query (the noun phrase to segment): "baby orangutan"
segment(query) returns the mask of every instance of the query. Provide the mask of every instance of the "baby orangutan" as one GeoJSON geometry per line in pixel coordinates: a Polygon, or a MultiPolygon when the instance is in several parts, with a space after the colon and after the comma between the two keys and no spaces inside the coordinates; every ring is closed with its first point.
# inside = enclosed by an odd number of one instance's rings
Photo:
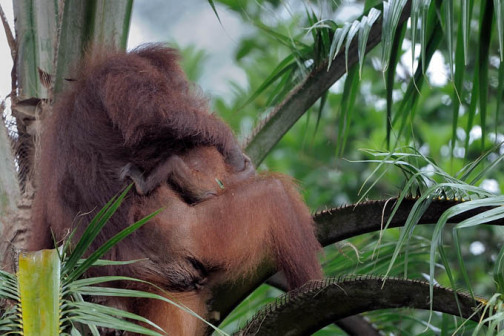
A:
{"type": "Polygon", "coordinates": [[[137,167],[130,163],[125,166],[121,172],[121,179],[129,178],[134,182],[136,191],[140,195],[147,195],[159,185],[159,181],[168,181],[174,190],[177,190],[182,197],[187,203],[192,204],[196,203],[217,195],[227,186],[252,177],[256,174],[255,170],[249,159],[245,156],[245,167],[241,172],[236,172],[228,165],[223,163],[222,158],[215,147],[204,146],[195,148],[185,154],[171,156],[164,163],[160,165],[146,177],[137,167]]]}

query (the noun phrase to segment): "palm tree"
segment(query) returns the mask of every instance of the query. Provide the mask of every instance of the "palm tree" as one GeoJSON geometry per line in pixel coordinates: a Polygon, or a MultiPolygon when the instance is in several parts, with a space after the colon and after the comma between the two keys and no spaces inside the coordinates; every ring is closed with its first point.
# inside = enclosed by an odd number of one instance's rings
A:
{"type": "MultiPolygon", "coordinates": [[[[386,184],[404,183],[396,199],[377,202],[365,202],[355,207],[344,207],[315,214],[321,243],[328,245],[353,237],[353,249],[362,251],[361,262],[356,263],[329,248],[326,252],[326,274],[341,276],[355,272],[369,276],[351,276],[308,285],[260,312],[242,331],[269,334],[306,334],[333,322],[350,334],[364,334],[357,328],[366,328],[368,334],[377,329],[356,313],[378,310],[365,316],[386,332],[402,320],[400,331],[415,333],[421,323],[434,330],[430,321],[438,320],[444,333],[456,331],[459,322],[427,313],[414,318],[399,311],[387,312],[383,308],[410,307],[439,311],[480,321],[463,325],[477,332],[482,325],[483,310],[476,313],[472,308],[487,303],[475,297],[472,282],[465,268],[459,235],[462,229],[483,224],[502,224],[502,197],[474,185],[500,162],[498,139],[504,89],[504,0],[460,1],[365,1],[361,17],[345,22],[320,17],[317,11],[308,6],[299,20],[309,28],[309,34],[287,34],[261,22],[262,9],[243,11],[248,3],[223,1],[224,5],[241,14],[279,48],[283,46],[287,51],[257,90],[236,104],[247,114],[262,109],[271,111],[246,141],[246,151],[257,166],[264,161],[270,166],[276,162],[266,156],[275,148],[286,147],[280,141],[289,130],[296,131],[297,121],[316,112],[315,131],[328,119],[335,120],[336,153],[361,161],[363,156],[354,154],[358,144],[371,144],[377,139],[387,151],[368,150],[363,154],[369,161],[355,163],[359,181],[369,178],[375,190],[389,192],[386,184]],[[383,127],[356,122],[358,112],[373,119],[378,107],[364,107],[361,85],[368,75],[383,92],[384,110],[380,115],[383,127]],[[435,54],[442,53],[448,65],[449,81],[442,89],[433,86],[426,74],[435,54]],[[435,142],[444,142],[449,154],[438,162],[425,155],[422,145],[442,147],[435,142]],[[401,77],[397,70],[405,67],[404,49],[410,43],[412,58],[419,50],[418,65],[401,77]],[[458,223],[453,232],[453,251],[444,250],[442,231],[447,222],[458,223]],[[428,239],[415,237],[413,231],[417,224],[436,223],[434,231],[429,230],[428,239]],[[424,122],[444,124],[442,139],[427,139],[438,134],[424,122]],[[437,286],[438,281],[455,288],[462,286],[470,295],[458,294],[437,286]],[[396,166],[407,177],[400,182],[396,175],[379,179],[396,166]],[[449,102],[432,110],[432,101],[438,97],[438,89],[449,102]],[[406,267],[413,262],[428,264],[427,272],[406,267]],[[481,129],[480,141],[472,141],[470,135],[476,125],[481,129]],[[397,237],[380,229],[404,226],[397,237]],[[329,91],[333,84],[344,80],[341,90],[335,94],[329,91]],[[323,111],[331,108],[340,111],[336,116],[325,116],[323,111]],[[374,240],[386,239],[389,234],[394,240],[376,246],[374,240]],[[367,53],[379,71],[368,68],[367,53]],[[361,168],[370,161],[376,161],[376,169],[361,168]],[[370,132],[368,143],[356,130],[370,132]],[[495,115],[492,128],[489,115],[493,110],[495,115]],[[314,314],[301,314],[308,307],[314,314]],[[417,280],[423,276],[429,278],[426,283],[417,280]],[[453,268],[454,260],[461,272],[453,268]],[[472,200],[461,204],[461,198],[472,200]],[[442,268],[435,263],[441,258],[442,268]],[[395,97],[399,89],[401,100],[395,97]]],[[[131,2],[107,1],[49,3],[23,0],[15,2],[16,40],[10,38],[16,61],[16,78],[11,97],[17,130],[15,159],[7,146],[1,152],[7,165],[1,169],[3,198],[2,218],[13,218],[2,234],[12,244],[22,247],[22,233],[29,229],[29,222],[16,204],[28,205],[33,188],[30,178],[35,168],[30,154],[37,123],[36,113],[43,113],[54,93],[62,89],[70,64],[81,57],[84,44],[98,41],[124,47],[131,10],[131,2]],[[77,20],[83,25],[70,25],[77,20]]],[[[221,311],[221,317],[212,322],[217,324],[254,288],[264,280],[258,277],[230,288],[216,289],[212,310],[221,311]]],[[[483,287],[489,296],[502,288],[501,252],[496,251],[494,274],[498,289],[483,287]]],[[[262,302],[272,291],[262,287],[251,302],[262,302]]],[[[250,308],[244,313],[238,307],[234,319],[251,316],[250,308]]],[[[340,4],[320,1],[335,14],[340,4]]],[[[277,1],[257,1],[258,5],[279,6],[277,1]]],[[[274,277],[268,282],[282,289],[283,283],[274,277]]],[[[488,322],[489,331],[498,330],[498,324],[488,322]]],[[[218,16],[216,1],[209,1],[218,16]]],[[[311,146],[322,148],[315,139],[311,146]]],[[[495,303],[500,297],[495,295],[490,302],[495,303]]],[[[499,306],[486,305],[490,311],[499,306]]],[[[223,114],[227,107],[221,104],[223,114]]]]}

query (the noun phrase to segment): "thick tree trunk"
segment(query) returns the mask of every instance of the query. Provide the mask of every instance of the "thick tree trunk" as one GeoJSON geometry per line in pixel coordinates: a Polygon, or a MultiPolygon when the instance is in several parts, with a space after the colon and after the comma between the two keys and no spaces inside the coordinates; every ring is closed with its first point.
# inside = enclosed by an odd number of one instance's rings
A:
{"type": "MultiPolygon", "coordinates": [[[[15,0],[13,4],[15,19],[15,39],[6,21],[2,20],[9,39],[14,62],[11,97],[12,105],[12,115],[15,119],[16,137],[9,137],[4,122],[0,122],[0,234],[0,261],[6,270],[14,271],[17,251],[23,249],[31,228],[31,206],[36,186],[34,182],[38,152],[37,139],[41,129],[40,122],[48,114],[54,93],[63,89],[66,83],[65,78],[73,78],[72,69],[90,45],[105,45],[123,49],[126,45],[132,6],[132,0],[65,1],[39,0],[15,0]]],[[[4,111],[0,106],[0,115],[4,111]]]]}

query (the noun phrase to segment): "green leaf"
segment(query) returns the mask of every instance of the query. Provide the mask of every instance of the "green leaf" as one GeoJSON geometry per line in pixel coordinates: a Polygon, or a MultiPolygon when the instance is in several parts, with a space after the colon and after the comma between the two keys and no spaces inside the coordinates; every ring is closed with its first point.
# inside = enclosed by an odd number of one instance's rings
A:
{"type": "Polygon", "coordinates": [[[22,253],[19,257],[19,265],[18,276],[21,307],[21,311],[23,322],[23,335],[28,336],[52,336],[60,334],[60,318],[59,314],[60,306],[60,275],[61,265],[57,250],[42,250],[42,251],[22,253]]]}
{"type": "Polygon", "coordinates": [[[498,118],[502,110],[502,105],[504,101],[504,61],[501,61],[499,66],[498,77],[498,86],[496,96],[497,100],[496,104],[495,121],[495,132],[497,135],[497,130],[499,118],[498,118]]]}
{"type": "Polygon", "coordinates": [[[473,6],[473,0],[462,0],[462,19],[463,39],[464,51],[465,61],[465,65],[468,65],[469,59],[468,61],[469,49],[469,38],[471,27],[471,18],[473,6]]]}
{"type": "Polygon", "coordinates": [[[129,277],[121,276],[100,276],[102,277],[83,278],[75,280],[65,286],[68,288],[68,291],[74,293],[79,291],[81,287],[87,287],[105,283],[110,282],[124,281],[135,282],[141,283],[145,285],[149,285],[153,287],[157,287],[156,286],[146,281],[139,279],[129,277]]]}
{"type": "Polygon", "coordinates": [[[300,49],[304,48],[308,48],[308,45],[296,39],[294,39],[290,36],[283,35],[276,30],[266,25],[260,21],[255,20],[254,23],[257,27],[265,32],[274,38],[280,43],[289,48],[294,54],[298,53],[300,49]]]}
{"type": "Polygon", "coordinates": [[[501,63],[504,62],[504,0],[494,0],[494,7],[495,15],[497,26],[498,39],[500,52],[500,57],[501,63]]]}
{"type": "MultiPolygon", "coordinates": [[[[100,259],[94,262],[93,266],[114,266],[127,265],[139,262],[149,260],[146,258],[142,258],[144,259],[128,260],[124,261],[110,260],[104,260],[100,259]]],[[[82,264],[87,259],[82,259],[76,264],[78,265],[82,264]]]]}
{"type": "Polygon", "coordinates": [[[409,84],[404,95],[405,98],[401,103],[397,113],[395,115],[392,120],[392,125],[394,125],[400,117],[401,122],[396,142],[392,148],[396,148],[402,133],[407,125],[408,118],[412,121],[414,117],[415,107],[418,100],[420,91],[422,87],[425,77],[423,73],[423,69],[426,68],[423,63],[426,62],[429,64],[435,51],[436,51],[439,44],[443,37],[443,33],[439,22],[436,18],[432,18],[428,26],[432,25],[428,42],[425,48],[425,59],[421,59],[412,80],[409,84]]]}
{"type": "Polygon", "coordinates": [[[222,25],[222,23],[216,8],[215,5],[214,1],[212,0],[208,0],[208,2],[210,5],[220,24],[222,25]]]}
{"type": "Polygon", "coordinates": [[[350,27],[346,41],[345,48],[345,57],[346,71],[348,74],[348,52],[352,41],[357,33],[358,33],[359,29],[360,22],[356,20],[355,20],[350,27]]]}
{"type": "Polygon", "coordinates": [[[65,262],[63,272],[65,274],[74,269],[76,264],[86,252],[91,244],[101,231],[104,226],[119,207],[129,191],[132,187],[132,183],[119,195],[111,199],[97,214],[88,225],[87,227],[69,258],[65,262]]]}
{"type": "Polygon", "coordinates": [[[370,30],[373,25],[379,17],[381,13],[380,11],[375,9],[376,8],[371,8],[371,9],[367,16],[363,17],[359,26],[358,48],[359,64],[359,78],[363,77],[362,76],[362,69],[366,52],[367,43],[369,35],[370,30]]]}
{"type": "Polygon", "coordinates": [[[415,57],[415,53],[417,40],[418,22],[420,17],[421,7],[421,1],[423,0],[412,0],[411,15],[411,35],[412,47],[411,45],[412,51],[412,58],[411,63],[412,67],[411,71],[414,72],[415,57]]]}
{"type": "Polygon", "coordinates": [[[494,276],[494,280],[497,285],[497,292],[502,293],[504,293],[504,245],[500,250],[495,262],[493,276],[494,276]]]}
{"type": "Polygon", "coordinates": [[[293,54],[290,54],[280,62],[276,68],[272,72],[263,82],[258,89],[253,92],[250,96],[238,109],[241,109],[249,104],[254,100],[261,94],[270,86],[277,80],[290,71],[294,70],[297,66],[295,62],[295,58],[293,54]]]}
{"type": "Polygon", "coordinates": [[[425,75],[428,63],[426,58],[426,52],[428,41],[428,35],[429,37],[428,28],[428,18],[433,17],[429,13],[430,3],[431,5],[431,0],[423,0],[422,2],[420,15],[421,23],[420,33],[421,41],[421,56],[422,74],[425,75]]]}
{"type": "Polygon", "coordinates": [[[326,93],[324,93],[320,100],[319,107],[317,113],[317,118],[315,127],[314,131],[313,140],[315,139],[315,135],[316,135],[319,128],[321,117],[322,117],[323,109],[326,104],[328,95],[330,95],[329,94],[328,90],[326,93]]]}
{"type": "MultiPolygon", "coordinates": [[[[393,48],[393,43],[397,37],[396,36],[397,28],[400,17],[405,5],[407,1],[405,0],[392,0],[390,1],[385,1],[383,4],[383,17],[382,44],[382,71],[384,72],[388,70],[389,64],[389,60],[391,60],[391,52],[393,48]]],[[[400,50],[394,49],[396,52],[400,52],[400,50]]]]}
{"type": "MultiPolygon", "coordinates": [[[[449,219],[465,212],[473,210],[480,207],[497,207],[469,218],[461,222],[454,227],[454,243],[456,250],[459,263],[459,267],[463,276],[466,285],[466,289],[473,295],[468,276],[461,253],[460,245],[458,241],[458,231],[461,229],[483,224],[490,221],[504,217],[504,210],[501,206],[504,201],[504,196],[493,197],[465,202],[454,206],[444,212],[436,224],[432,239],[431,252],[431,256],[430,277],[434,278],[435,253],[436,249],[442,249],[442,232],[449,219]]],[[[443,263],[447,272],[450,269],[448,259],[444,257],[443,263]]],[[[451,276],[452,287],[456,285],[451,276]]]]}
{"type": "Polygon", "coordinates": [[[345,81],[344,88],[342,96],[341,109],[341,114],[339,119],[338,128],[338,155],[342,155],[345,147],[351,124],[354,111],[354,108],[353,108],[358,91],[359,85],[359,79],[357,73],[358,68],[355,66],[350,69],[350,70],[345,81]]]}
{"type": "Polygon", "coordinates": [[[387,105],[386,107],[387,111],[386,118],[386,133],[387,149],[390,149],[390,140],[392,128],[392,117],[393,95],[394,84],[397,65],[399,61],[401,53],[401,49],[402,43],[404,39],[406,31],[406,25],[407,24],[403,23],[400,28],[400,34],[395,34],[392,46],[394,52],[390,54],[387,59],[387,63],[386,80],[385,84],[386,88],[386,101],[387,105]]]}
{"type": "MultiPolygon", "coordinates": [[[[473,85],[471,93],[471,99],[467,113],[468,117],[465,132],[466,130],[465,149],[466,157],[469,152],[469,148],[470,132],[473,126],[476,113],[476,109],[480,90],[479,89],[480,82],[479,79],[479,73],[480,67],[475,65],[474,69],[473,80],[473,85]]],[[[476,58],[476,64],[480,63],[479,62],[479,52],[476,58]]]]}
{"type": "Polygon", "coordinates": [[[118,309],[84,301],[80,302],[68,302],[68,309],[73,311],[68,320],[81,323],[93,323],[93,324],[109,328],[145,334],[154,336],[163,335],[164,331],[158,326],[147,319],[135,314],[118,309]],[[148,329],[137,324],[124,320],[126,319],[137,321],[149,325],[162,332],[162,334],[148,329]]]}
{"type": "MultiPolygon", "coordinates": [[[[469,184],[474,185],[477,183],[484,177],[492,170],[495,168],[500,166],[500,164],[504,157],[503,154],[496,159],[494,161],[493,159],[491,163],[486,165],[480,172],[469,181],[468,182],[469,184]]],[[[474,161],[478,163],[485,161],[483,160],[489,161],[488,159],[489,155],[496,151],[500,148],[502,144],[499,143],[478,158],[478,159],[474,161]]],[[[468,173],[470,172],[469,170],[468,173]]]]}
{"type": "Polygon", "coordinates": [[[451,147],[450,151],[451,155],[451,159],[453,160],[453,152],[456,144],[457,138],[457,130],[458,124],[459,112],[463,90],[463,81],[465,70],[464,52],[463,37],[463,21],[459,21],[457,36],[457,41],[455,53],[455,71],[453,79],[453,83],[452,106],[452,132],[451,147]]]}
{"type": "MultiPolygon", "coordinates": [[[[488,75],[489,53],[491,34],[491,30],[493,11],[493,6],[491,1],[483,1],[481,4],[480,31],[476,63],[474,70],[473,88],[471,96],[471,101],[468,113],[468,120],[466,128],[466,134],[469,135],[474,123],[474,119],[476,114],[476,107],[479,101],[479,110],[482,133],[481,142],[483,149],[485,144],[486,130],[487,100],[488,88],[488,75]]],[[[469,144],[469,136],[467,136],[465,144],[466,154],[468,154],[469,144]]]]}
{"type": "Polygon", "coordinates": [[[479,91],[479,111],[482,134],[481,141],[481,148],[485,148],[485,141],[487,129],[486,125],[488,90],[489,85],[488,78],[489,57],[489,53],[491,38],[493,10],[494,10],[492,1],[482,1],[481,13],[482,12],[480,24],[480,34],[478,51],[479,53],[479,91]]]}
{"type": "MultiPolygon", "coordinates": [[[[164,209],[159,210],[124,229],[120,232],[114,236],[103,245],[91,254],[83,263],[79,265],[74,269],[69,272],[68,276],[65,280],[67,283],[79,277],[100,258],[110,250],[114,246],[122,240],[145,224],[164,209]]],[[[124,192],[121,196],[125,195],[124,192]]]]}
{"type": "Polygon", "coordinates": [[[335,34],[334,32],[333,38],[330,49],[329,56],[328,69],[329,69],[332,63],[332,59],[333,61],[337,55],[338,54],[351,26],[350,22],[346,22],[344,26],[341,28],[336,29],[335,34]]]}
{"type": "Polygon", "coordinates": [[[454,33],[453,26],[454,28],[454,15],[453,0],[444,0],[442,6],[444,14],[444,19],[445,27],[444,25],[445,34],[445,38],[447,42],[448,48],[448,57],[450,72],[450,78],[454,78],[454,61],[453,57],[454,53],[454,41],[453,37],[454,33]]]}
{"type": "MultiPolygon", "coordinates": [[[[132,297],[148,299],[154,299],[163,301],[173,305],[183,310],[194,317],[200,320],[215,330],[220,334],[227,335],[210,323],[191,310],[191,309],[168,298],[160,295],[148,292],[129,289],[102,287],[83,286],[79,288],[79,295],[103,296],[126,297],[132,297]]],[[[162,291],[159,287],[158,289],[162,291]]]]}

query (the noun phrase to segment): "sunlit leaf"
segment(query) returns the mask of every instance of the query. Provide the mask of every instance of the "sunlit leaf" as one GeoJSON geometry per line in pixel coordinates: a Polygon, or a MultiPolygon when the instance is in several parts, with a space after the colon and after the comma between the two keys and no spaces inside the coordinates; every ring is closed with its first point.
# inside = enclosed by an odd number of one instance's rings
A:
{"type": "Polygon", "coordinates": [[[450,76],[453,80],[454,74],[454,28],[453,30],[454,24],[454,15],[453,0],[445,0],[442,5],[444,16],[444,24],[445,38],[447,42],[448,52],[448,57],[450,72],[450,76]]]}
{"type": "Polygon", "coordinates": [[[414,68],[415,60],[415,55],[417,39],[418,26],[418,22],[420,17],[422,0],[412,0],[411,15],[411,31],[412,51],[412,55],[411,64],[412,68],[411,70],[412,74],[415,70],[414,68]]]}
{"type": "Polygon", "coordinates": [[[426,58],[426,52],[428,41],[428,18],[432,16],[429,15],[429,7],[430,9],[431,0],[422,0],[420,15],[421,25],[420,29],[421,51],[421,57],[422,73],[425,75],[428,63],[426,58]]]}
{"type": "Polygon", "coordinates": [[[339,52],[341,48],[351,26],[352,25],[348,22],[341,28],[337,28],[333,36],[333,38],[330,49],[329,56],[328,68],[330,68],[332,62],[339,52]]]}
{"type": "Polygon", "coordinates": [[[375,9],[376,8],[371,8],[371,9],[367,16],[363,17],[360,24],[359,28],[358,45],[359,67],[359,78],[363,77],[362,76],[362,69],[366,52],[367,43],[369,35],[370,30],[373,25],[379,17],[381,13],[380,11],[375,9]]]}
{"type": "Polygon", "coordinates": [[[23,322],[23,335],[29,336],[50,335],[57,335],[60,331],[60,313],[61,295],[60,291],[61,287],[60,278],[61,264],[58,254],[55,250],[44,250],[40,251],[22,253],[19,257],[19,265],[18,276],[21,313],[23,322]]]}
{"type": "Polygon", "coordinates": [[[407,1],[405,0],[393,0],[389,1],[385,1],[383,4],[383,14],[382,47],[382,71],[384,72],[388,70],[390,57],[393,46],[393,43],[395,36],[397,33],[397,26],[402,12],[407,1]]]}
{"type": "Polygon", "coordinates": [[[345,57],[346,71],[348,74],[348,52],[352,41],[357,33],[358,33],[360,22],[356,20],[357,21],[354,21],[350,27],[347,38],[346,37],[345,52],[345,57]]]}
{"type": "Polygon", "coordinates": [[[462,21],[463,39],[464,51],[465,61],[465,65],[467,65],[469,61],[468,57],[469,53],[469,38],[471,27],[471,18],[474,0],[461,0],[462,10],[462,21]]]}

